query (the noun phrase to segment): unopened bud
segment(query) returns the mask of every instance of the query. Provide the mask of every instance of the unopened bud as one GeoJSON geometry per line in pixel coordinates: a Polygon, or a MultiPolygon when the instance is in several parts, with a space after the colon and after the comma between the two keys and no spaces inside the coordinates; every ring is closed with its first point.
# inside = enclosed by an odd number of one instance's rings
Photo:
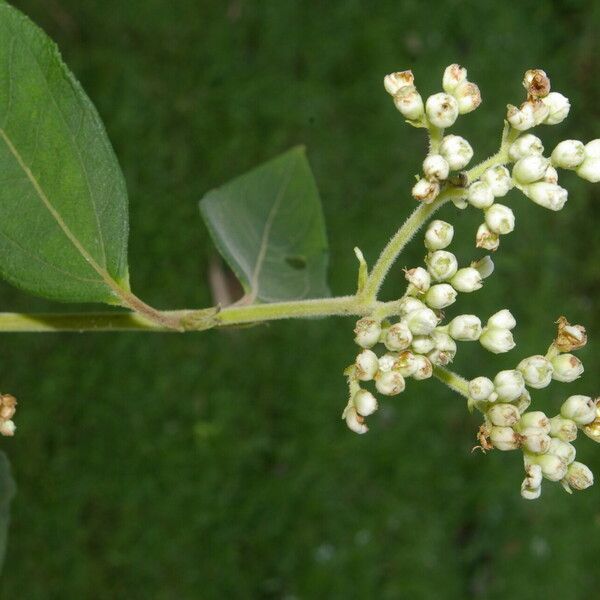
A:
{"type": "Polygon", "coordinates": [[[502,309],[494,314],[488,319],[487,324],[488,327],[506,329],[512,329],[516,327],[516,320],[512,314],[508,309],[502,309]]]}
{"type": "Polygon", "coordinates": [[[549,165],[549,160],[541,155],[530,155],[532,156],[527,156],[517,161],[512,170],[512,176],[519,184],[524,185],[542,180],[549,165]]]}
{"type": "Polygon", "coordinates": [[[417,363],[415,355],[409,351],[404,351],[399,354],[396,361],[394,365],[394,370],[399,372],[403,377],[408,377],[413,375],[417,368],[417,363]]]}
{"type": "Polygon", "coordinates": [[[567,465],[571,464],[574,460],[576,456],[576,451],[575,447],[571,444],[563,441],[557,438],[552,438],[548,452],[560,458],[565,461],[567,465]]]}
{"type": "Polygon", "coordinates": [[[401,299],[398,306],[398,313],[402,316],[406,316],[411,313],[415,311],[420,309],[427,308],[425,304],[416,298],[408,296],[401,299]]]}
{"type": "Polygon", "coordinates": [[[384,86],[386,90],[391,96],[395,96],[399,92],[402,87],[414,85],[414,77],[412,71],[406,70],[407,71],[396,72],[389,74],[384,77],[384,86]]]}
{"type": "Polygon", "coordinates": [[[530,394],[526,388],[518,399],[513,402],[518,409],[521,414],[525,413],[529,407],[531,403],[531,398],[530,394]]]}
{"type": "Polygon", "coordinates": [[[358,414],[357,410],[352,406],[345,409],[343,417],[349,429],[354,432],[360,434],[365,434],[368,430],[364,417],[358,414]]]}
{"type": "Polygon", "coordinates": [[[432,202],[439,195],[440,189],[439,183],[435,181],[429,181],[423,177],[412,187],[412,196],[418,201],[428,204],[432,202]]]}
{"type": "Polygon", "coordinates": [[[437,325],[439,320],[436,314],[429,308],[422,308],[410,313],[407,317],[407,324],[413,335],[429,335],[437,325]]]}
{"type": "Polygon", "coordinates": [[[511,427],[519,421],[520,415],[518,410],[514,405],[506,403],[499,403],[492,405],[486,414],[493,426],[511,427]]]}
{"type": "Polygon", "coordinates": [[[573,395],[566,400],[561,407],[560,413],[562,417],[573,420],[579,426],[585,425],[594,421],[596,417],[596,402],[590,397],[582,395],[573,395]]]}
{"type": "Polygon", "coordinates": [[[428,306],[435,309],[442,309],[454,303],[458,294],[451,285],[443,283],[432,286],[425,295],[425,301],[428,306]]]}
{"type": "Polygon", "coordinates": [[[535,355],[524,359],[520,362],[517,368],[522,374],[525,382],[527,386],[537,389],[543,388],[550,384],[553,374],[554,368],[551,362],[542,355],[535,355]]]}
{"type": "Polygon", "coordinates": [[[16,429],[15,423],[12,420],[0,421],[0,435],[8,437],[14,436],[16,429]]]}
{"type": "Polygon", "coordinates": [[[494,390],[494,385],[492,381],[486,377],[480,376],[470,381],[468,388],[470,397],[477,401],[483,401],[487,400],[494,390]]]}
{"type": "Polygon", "coordinates": [[[354,339],[356,344],[364,348],[369,348],[378,343],[381,333],[381,323],[375,319],[366,317],[357,321],[354,331],[356,335],[354,339]]]}
{"type": "Polygon", "coordinates": [[[490,431],[489,440],[493,446],[495,448],[502,451],[508,451],[517,449],[520,444],[520,436],[511,427],[493,426],[490,431]]]}
{"type": "Polygon", "coordinates": [[[573,420],[564,418],[558,415],[551,419],[551,435],[565,442],[573,442],[577,437],[577,431],[578,433],[577,425],[573,420]]]}
{"type": "Polygon", "coordinates": [[[595,183],[600,182],[600,158],[586,158],[583,162],[577,169],[577,175],[582,178],[590,182],[595,183]]]}
{"type": "Polygon", "coordinates": [[[439,150],[440,154],[445,158],[448,163],[451,170],[458,171],[464,168],[469,163],[473,156],[473,150],[468,141],[461,137],[456,135],[449,135],[444,137],[440,145],[439,150]]]}
{"type": "Polygon", "coordinates": [[[454,229],[452,225],[446,222],[439,220],[433,220],[426,230],[424,242],[427,249],[434,251],[435,250],[440,250],[446,248],[452,241],[454,233],[454,229]]]}
{"type": "Polygon", "coordinates": [[[476,269],[479,273],[482,279],[489,277],[494,271],[494,265],[493,261],[490,256],[485,255],[481,260],[471,263],[471,267],[476,269]]]}
{"type": "Polygon", "coordinates": [[[405,277],[408,282],[420,293],[425,293],[429,289],[431,282],[431,276],[423,267],[418,267],[405,271],[405,277]]]}
{"type": "Polygon", "coordinates": [[[375,412],[378,408],[378,404],[375,396],[366,390],[361,389],[354,394],[352,402],[358,414],[364,417],[368,416],[375,412]]]}
{"type": "Polygon", "coordinates": [[[487,184],[495,197],[504,197],[513,186],[511,176],[507,168],[503,166],[496,166],[486,170],[481,177],[481,181],[487,184]]]}
{"type": "Polygon", "coordinates": [[[423,171],[427,180],[442,181],[447,179],[449,174],[450,168],[448,163],[442,155],[438,154],[431,154],[423,161],[423,171]]]}
{"type": "Polygon", "coordinates": [[[498,373],[494,379],[495,390],[500,400],[506,402],[511,402],[519,398],[523,391],[525,386],[523,377],[519,371],[515,370],[503,370],[498,373]]]}
{"type": "Polygon", "coordinates": [[[452,126],[455,122],[459,113],[459,108],[457,100],[451,95],[444,93],[437,93],[428,98],[425,105],[425,109],[427,117],[431,124],[438,128],[443,129],[452,126]]]}
{"type": "Polygon", "coordinates": [[[536,121],[534,111],[532,105],[529,103],[524,103],[520,109],[512,105],[507,105],[507,120],[513,128],[522,131],[528,130],[536,125],[536,121]]]}
{"type": "Polygon", "coordinates": [[[541,411],[533,411],[522,414],[519,424],[520,430],[531,428],[540,430],[544,433],[549,434],[551,431],[551,423],[549,418],[541,411]]]}
{"type": "Polygon", "coordinates": [[[427,354],[433,349],[435,345],[433,339],[428,335],[418,335],[413,337],[412,348],[415,353],[420,354],[427,354]]]}
{"type": "Polygon", "coordinates": [[[450,64],[445,70],[443,75],[442,84],[444,91],[452,95],[458,86],[458,85],[467,80],[467,70],[463,67],[457,64],[450,64]]]}
{"type": "Polygon", "coordinates": [[[570,102],[565,96],[557,92],[551,92],[544,98],[541,100],[548,109],[548,115],[543,122],[548,125],[554,125],[560,123],[568,116],[570,109],[570,102]]]}
{"type": "Polygon", "coordinates": [[[550,481],[559,481],[564,478],[567,472],[567,466],[564,460],[554,455],[548,454],[535,457],[535,463],[541,467],[543,476],[550,481]]]}
{"type": "Polygon", "coordinates": [[[435,281],[444,281],[454,276],[458,268],[458,264],[455,255],[445,250],[439,250],[429,254],[426,258],[427,270],[435,281]]]}
{"type": "Polygon", "coordinates": [[[579,491],[586,489],[593,485],[594,481],[594,477],[592,471],[587,466],[582,463],[575,461],[569,465],[565,478],[566,482],[571,488],[579,491]]]}
{"type": "Polygon", "coordinates": [[[526,468],[526,476],[521,485],[521,494],[524,499],[530,500],[539,498],[541,494],[542,474],[542,470],[540,466],[536,464],[529,464],[526,468]]]}
{"type": "Polygon", "coordinates": [[[550,210],[557,211],[563,208],[568,198],[568,191],[560,186],[555,184],[544,181],[540,181],[526,186],[523,191],[532,201],[541,206],[550,210]]]}
{"type": "Polygon", "coordinates": [[[433,364],[442,365],[450,364],[456,354],[457,348],[455,341],[447,334],[441,331],[434,330],[431,335],[434,345],[434,349],[427,355],[433,364]]]}
{"type": "Polygon", "coordinates": [[[448,329],[450,336],[456,340],[463,341],[476,341],[482,333],[482,327],[480,319],[476,316],[466,314],[455,317],[448,325],[448,329]]]}
{"type": "Polygon", "coordinates": [[[497,234],[507,234],[513,231],[515,226],[515,217],[513,211],[508,207],[504,205],[496,203],[494,204],[485,211],[485,222],[491,231],[497,234]]]}
{"type": "Polygon", "coordinates": [[[457,101],[459,114],[466,114],[473,111],[480,105],[482,100],[479,88],[475,83],[464,81],[458,85],[454,91],[453,94],[457,101]]]}
{"type": "Polygon", "coordinates": [[[476,181],[469,186],[467,190],[467,201],[476,208],[482,209],[489,208],[494,202],[495,197],[491,188],[485,181],[476,181]]]}
{"type": "Polygon", "coordinates": [[[424,116],[424,106],[422,98],[418,91],[412,84],[401,88],[393,97],[395,107],[408,121],[418,121],[424,116]]]}
{"type": "Polygon", "coordinates": [[[420,355],[416,355],[415,359],[417,366],[413,375],[412,375],[415,380],[423,380],[431,377],[433,373],[433,367],[430,361],[427,357],[420,355]]]}
{"type": "Polygon", "coordinates": [[[536,454],[545,454],[549,450],[551,442],[550,436],[540,429],[532,427],[524,429],[520,432],[522,437],[522,445],[527,451],[536,454]]]}
{"type": "Polygon", "coordinates": [[[371,350],[365,349],[357,355],[355,363],[355,372],[358,379],[362,381],[369,381],[373,379],[377,372],[379,367],[379,360],[376,354],[371,350]]]}
{"type": "Polygon", "coordinates": [[[482,277],[478,270],[472,267],[460,268],[450,281],[451,285],[459,292],[468,293],[478,290],[483,286],[482,277]]]}
{"type": "Polygon", "coordinates": [[[391,396],[401,393],[405,388],[405,381],[403,376],[397,371],[393,370],[387,372],[379,373],[376,379],[376,389],[382,394],[391,396]]]}
{"type": "Polygon", "coordinates": [[[476,234],[476,246],[490,251],[495,251],[499,246],[499,235],[491,231],[487,225],[488,224],[483,223],[479,227],[476,234]]]}
{"type": "Polygon", "coordinates": [[[404,350],[409,347],[412,341],[412,334],[408,325],[405,321],[401,321],[390,326],[387,330],[384,343],[387,349],[393,351],[399,351],[404,350]]]}
{"type": "Polygon", "coordinates": [[[508,352],[516,346],[511,331],[507,329],[492,327],[485,327],[479,339],[480,344],[489,351],[496,354],[508,352]]]}
{"type": "Polygon", "coordinates": [[[551,157],[552,164],[563,169],[574,169],[580,165],[585,159],[585,151],[584,144],[578,140],[564,140],[557,145],[553,151],[551,157]]]}
{"type": "Polygon", "coordinates": [[[540,139],[532,134],[523,134],[509,147],[509,156],[512,161],[516,161],[530,155],[539,155],[543,154],[544,148],[540,139]]]}
{"type": "Polygon", "coordinates": [[[583,364],[577,357],[572,354],[567,353],[557,356],[551,361],[554,368],[553,379],[563,382],[571,382],[576,380],[583,374],[584,370],[583,364]]]}
{"type": "Polygon", "coordinates": [[[544,174],[543,182],[550,183],[556,185],[558,184],[558,171],[552,166],[548,166],[544,174]]]}

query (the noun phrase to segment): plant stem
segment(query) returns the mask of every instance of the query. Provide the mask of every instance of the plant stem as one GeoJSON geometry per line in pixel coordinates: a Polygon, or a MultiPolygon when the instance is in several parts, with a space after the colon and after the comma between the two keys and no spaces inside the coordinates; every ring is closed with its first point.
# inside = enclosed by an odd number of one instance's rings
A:
{"type": "Polygon", "coordinates": [[[433,374],[437,379],[445,384],[453,390],[466,398],[469,396],[468,389],[468,381],[459,375],[445,368],[438,366],[433,366],[433,374]]]}

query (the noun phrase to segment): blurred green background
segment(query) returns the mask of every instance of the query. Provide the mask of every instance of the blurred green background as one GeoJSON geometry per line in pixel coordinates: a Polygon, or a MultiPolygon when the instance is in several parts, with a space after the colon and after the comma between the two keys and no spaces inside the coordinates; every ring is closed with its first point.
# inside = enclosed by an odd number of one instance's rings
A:
{"type": "MultiPolygon", "coordinates": [[[[272,324],[251,329],[183,336],[162,334],[3,335],[1,389],[19,396],[18,437],[0,443],[10,457],[18,487],[0,593],[1,598],[42,599],[383,598],[597,598],[600,592],[600,485],[570,497],[556,484],[546,483],[539,502],[521,501],[522,464],[518,453],[470,453],[479,421],[467,413],[463,400],[433,380],[411,385],[405,394],[385,401],[366,436],[352,436],[338,418],[347,398],[342,370],[353,358],[352,321],[335,319],[272,324]]],[[[599,2],[578,0],[506,3],[448,0],[427,5],[417,0],[369,2],[130,0],[15,0],[56,42],[103,117],[129,184],[131,213],[130,265],[134,290],[158,307],[198,307],[212,302],[205,277],[213,249],[196,207],[204,192],[296,144],[305,143],[322,195],[331,248],[331,282],[334,293],[352,292],[357,271],[352,246],[360,245],[370,262],[414,205],[407,191],[425,153],[424,132],[406,127],[382,87],[382,76],[389,71],[412,67],[423,94],[439,91],[442,68],[455,60],[466,65],[485,96],[482,108],[458,122],[455,132],[467,136],[483,159],[497,148],[505,104],[522,100],[521,78],[525,68],[543,67],[573,103],[571,117],[561,125],[540,131],[549,150],[560,138],[600,138],[599,2]]],[[[463,345],[454,367],[466,376],[490,375],[548,347],[559,314],[587,325],[591,342],[580,355],[589,368],[584,378],[568,387],[558,383],[535,394],[536,407],[553,414],[567,394],[599,392],[600,322],[596,299],[600,288],[600,190],[566,173],[571,198],[564,211],[552,215],[513,191],[507,200],[517,214],[517,228],[495,256],[496,273],[477,294],[461,298],[448,314],[475,311],[483,316],[508,306],[518,319],[517,349],[504,356],[484,355],[479,347],[463,345]]],[[[472,238],[481,215],[448,207],[439,214],[457,224],[455,251],[463,263],[477,257],[472,238]]],[[[2,310],[58,310],[62,308],[1,285],[2,310]]],[[[418,265],[424,251],[417,240],[392,272],[385,295],[397,298],[403,288],[401,267],[418,265]]],[[[600,449],[584,436],[577,444],[579,459],[600,473],[600,449]]]]}

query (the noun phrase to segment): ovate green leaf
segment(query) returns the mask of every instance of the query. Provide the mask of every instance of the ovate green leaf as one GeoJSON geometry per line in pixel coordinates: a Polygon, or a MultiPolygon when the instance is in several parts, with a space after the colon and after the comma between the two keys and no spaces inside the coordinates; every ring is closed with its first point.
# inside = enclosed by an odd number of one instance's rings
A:
{"type": "Polygon", "coordinates": [[[326,279],[328,249],[321,204],[317,188],[303,148],[297,147],[222,186],[206,194],[200,204],[201,212],[217,247],[244,287],[247,302],[269,302],[327,296],[329,292],[326,279]]]}
{"type": "Polygon", "coordinates": [[[127,250],[128,220],[126,190],[122,174],[97,112],[80,86],[64,64],[54,43],[27,18],[7,4],[0,3],[0,274],[13,284],[32,293],[63,301],[91,301],[117,303],[121,289],[128,289],[127,250]]]}

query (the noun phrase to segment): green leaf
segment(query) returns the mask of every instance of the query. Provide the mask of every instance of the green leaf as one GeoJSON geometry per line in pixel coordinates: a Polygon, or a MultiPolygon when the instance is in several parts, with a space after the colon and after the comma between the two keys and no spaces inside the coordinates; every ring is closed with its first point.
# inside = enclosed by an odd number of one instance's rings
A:
{"type": "Polygon", "coordinates": [[[207,193],[200,203],[201,212],[217,247],[244,287],[247,302],[269,302],[328,296],[329,292],[326,279],[328,252],[323,215],[318,191],[303,148],[297,147],[218,188],[207,193]]]}
{"type": "Polygon", "coordinates": [[[15,484],[11,474],[10,463],[4,452],[0,452],[0,571],[3,564],[5,556],[8,536],[8,531],[10,519],[10,504],[16,490],[15,484]]]}
{"type": "Polygon", "coordinates": [[[62,61],[56,45],[26,17],[7,4],[0,3],[0,274],[11,283],[29,292],[61,301],[120,303],[119,298],[128,291],[127,248],[128,222],[126,187],[119,166],[98,114],[80,86],[62,61]]]}

